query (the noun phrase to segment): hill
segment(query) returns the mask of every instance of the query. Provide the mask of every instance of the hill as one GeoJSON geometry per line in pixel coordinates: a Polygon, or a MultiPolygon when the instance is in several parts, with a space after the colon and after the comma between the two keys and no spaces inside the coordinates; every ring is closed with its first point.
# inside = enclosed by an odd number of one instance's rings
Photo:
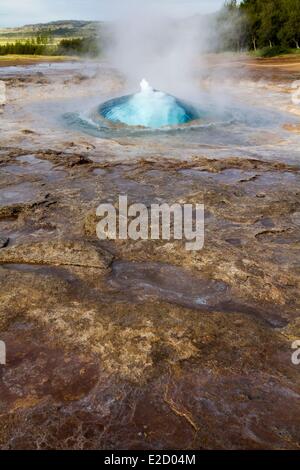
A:
{"type": "Polygon", "coordinates": [[[26,38],[42,34],[49,35],[60,38],[71,37],[85,37],[98,36],[101,30],[103,30],[104,24],[103,22],[85,21],[68,20],[64,21],[57,21],[46,23],[27,25],[21,27],[11,28],[0,28],[0,38],[26,38]]]}

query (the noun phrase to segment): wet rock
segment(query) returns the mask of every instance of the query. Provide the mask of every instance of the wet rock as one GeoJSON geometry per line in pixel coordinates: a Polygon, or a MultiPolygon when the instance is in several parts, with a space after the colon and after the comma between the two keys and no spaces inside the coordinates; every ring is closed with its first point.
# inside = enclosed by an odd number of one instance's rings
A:
{"type": "Polygon", "coordinates": [[[71,168],[78,165],[83,165],[92,164],[93,162],[87,157],[83,155],[73,155],[75,156],[65,157],[67,162],[65,162],[67,167],[71,167],[71,168]]]}
{"type": "MultiPolygon", "coordinates": [[[[53,126],[50,133],[43,113],[43,126],[31,105],[33,98],[43,106],[55,87],[57,100],[91,92],[85,81],[61,71],[52,74],[50,87],[35,75],[7,80],[15,107],[5,117],[0,149],[2,205],[0,209],[0,231],[10,236],[12,244],[0,249],[0,339],[7,343],[8,363],[0,372],[0,449],[97,449],[101,448],[154,449],[294,449],[299,447],[299,403],[300,387],[298,370],[291,362],[291,343],[299,338],[299,241],[296,236],[299,223],[299,156],[296,133],[290,149],[281,135],[257,129],[250,136],[245,129],[245,147],[236,141],[223,147],[212,138],[210,144],[195,144],[173,133],[148,139],[141,136],[102,140],[53,126]],[[206,203],[205,247],[201,252],[187,252],[182,242],[116,240],[101,242],[96,238],[96,207],[103,201],[116,202],[120,194],[128,194],[129,202],[158,203],[206,203]],[[59,179],[51,176],[57,165],[65,168],[59,179]],[[69,80],[70,92],[62,82],[69,80]],[[27,127],[37,133],[27,135],[27,127]]],[[[110,76],[101,83],[108,94],[119,94],[119,82],[113,85],[110,76]]],[[[215,136],[224,131],[212,131],[215,136]]]]}
{"type": "Polygon", "coordinates": [[[234,170],[236,169],[245,171],[249,171],[253,170],[258,171],[299,171],[300,169],[299,165],[291,165],[278,161],[279,162],[273,161],[268,162],[252,158],[243,158],[243,159],[234,157],[218,159],[201,156],[195,156],[188,160],[181,160],[177,162],[165,158],[163,161],[151,160],[141,160],[137,163],[140,168],[143,168],[143,172],[147,167],[170,171],[171,170],[180,171],[184,169],[197,169],[201,171],[207,171],[212,173],[216,173],[224,171],[228,169],[234,170]]]}
{"type": "Polygon", "coordinates": [[[87,155],[81,154],[77,154],[60,151],[53,150],[49,149],[50,150],[41,150],[36,152],[37,156],[42,159],[48,160],[58,165],[62,165],[68,168],[72,168],[76,166],[86,165],[93,164],[93,160],[89,159],[87,155]]]}
{"type": "Polygon", "coordinates": [[[6,104],[6,85],[4,81],[0,81],[0,107],[6,104]]]}
{"type": "MultiPolygon", "coordinates": [[[[161,303],[107,305],[98,303],[86,306],[79,302],[69,304],[68,295],[57,296],[58,280],[36,283],[38,275],[25,277],[25,282],[31,283],[33,298],[29,300],[24,293],[24,276],[18,275],[16,281],[1,276],[5,286],[14,283],[18,296],[9,301],[15,316],[6,332],[1,334],[8,346],[10,367],[3,369],[0,380],[2,426],[0,432],[0,448],[44,448],[66,449],[107,447],[108,443],[115,448],[140,448],[175,447],[180,449],[219,448],[294,448],[298,441],[298,430],[292,423],[298,416],[299,388],[296,383],[292,365],[286,362],[289,354],[289,342],[284,335],[263,327],[256,322],[238,315],[232,315],[229,324],[225,316],[217,312],[204,317],[190,310],[161,303]],[[282,439],[282,430],[288,433],[289,439],[282,439]]],[[[6,302],[1,314],[10,317],[6,302]]],[[[2,297],[9,298],[8,290],[2,297]]]]}
{"type": "Polygon", "coordinates": [[[240,239],[234,238],[236,239],[226,239],[226,242],[230,244],[231,245],[239,247],[243,246],[242,245],[242,241],[240,239]]]}
{"type": "Polygon", "coordinates": [[[99,219],[96,214],[96,209],[92,209],[94,210],[90,210],[85,217],[84,224],[84,231],[86,235],[90,236],[95,238],[96,234],[96,230],[97,224],[99,221],[99,219]]]}
{"type": "MultiPolygon", "coordinates": [[[[24,214],[29,213],[42,206],[46,207],[50,207],[52,205],[56,204],[56,200],[52,198],[50,194],[47,194],[39,200],[34,201],[26,203],[19,203],[7,205],[0,206],[0,219],[18,218],[20,214],[24,214]]],[[[17,197],[20,196],[16,193],[17,197]]]]}
{"type": "Polygon", "coordinates": [[[23,134],[28,135],[33,135],[37,133],[29,129],[23,129],[22,132],[23,134]]]}
{"type": "Polygon", "coordinates": [[[137,263],[115,262],[113,266],[113,272],[112,281],[118,285],[133,293],[138,293],[140,298],[145,295],[145,299],[151,295],[160,299],[184,306],[202,309],[218,308],[218,304],[227,301],[231,298],[230,291],[227,284],[206,278],[198,273],[193,273],[174,266],[155,263],[137,263]]]}
{"type": "Polygon", "coordinates": [[[27,206],[24,204],[15,204],[13,205],[0,207],[0,219],[11,218],[17,218],[22,211],[25,210],[26,210],[27,206]]]}
{"type": "Polygon", "coordinates": [[[0,238],[0,249],[5,247],[7,246],[9,242],[9,238],[1,237],[0,238]]]}
{"type": "Polygon", "coordinates": [[[66,85],[69,84],[77,84],[77,85],[82,83],[83,82],[87,81],[91,78],[88,76],[84,75],[80,73],[75,75],[70,79],[65,80],[64,82],[66,85]]]}
{"type": "Polygon", "coordinates": [[[112,256],[97,246],[81,241],[52,241],[18,245],[1,250],[0,255],[0,264],[33,264],[63,266],[68,265],[72,266],[91,267],[104,271],[108,269],[112,261],[112,256]]]}

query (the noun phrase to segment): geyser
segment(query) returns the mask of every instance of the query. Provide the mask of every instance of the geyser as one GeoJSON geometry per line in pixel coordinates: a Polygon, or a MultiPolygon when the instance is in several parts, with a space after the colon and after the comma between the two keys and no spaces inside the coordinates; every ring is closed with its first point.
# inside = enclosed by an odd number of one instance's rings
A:
{"type": "Polygon", "coordinates": [[[142,126],[150,128],[157,128],[185,124],[200,117],[194,108],[186,103],[168,94],[153,89],[144,78],[141,83],[141,91],[133,95],[125,96],[110,100],[101,105],[99,109],[100,114],[105,118],[116,123],[122,123],[131,126],[142,126]]]}

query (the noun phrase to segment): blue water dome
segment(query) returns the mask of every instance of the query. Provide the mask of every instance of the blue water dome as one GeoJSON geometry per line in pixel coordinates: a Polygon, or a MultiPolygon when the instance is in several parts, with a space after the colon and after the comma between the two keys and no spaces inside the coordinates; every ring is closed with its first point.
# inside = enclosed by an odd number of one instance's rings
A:
{"type": "Polygon", "coordinates": [[[144,78],[140,84],[141,91],[135,94],[114,99],[107,102],[100,106],[99,112],[105,118],[116,123],[122,123],[131,126],[142,126],[150,128],[159,128],[167,126],[171,126],[184,124],[198,117],[196,111],[191,107],[185,103],[170,95],[153,89],[144,78]]]}

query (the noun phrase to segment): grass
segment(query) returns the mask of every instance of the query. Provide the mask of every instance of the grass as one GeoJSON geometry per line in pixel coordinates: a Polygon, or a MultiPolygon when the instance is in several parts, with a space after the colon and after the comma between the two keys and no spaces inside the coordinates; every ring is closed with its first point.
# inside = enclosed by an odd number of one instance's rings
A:
{"type": "Polygon", "coordinates": [[[52,56],[38,55],[33,55],[14,54],[10,55],[6,55],[0,56],[0,60],[6,61],[7,60],[17,60],[21,59],[40,60],[44,58],[48,60],[56,60],[60,59],[62,60],[69,59],[67,60],[72,59],[75,57],[75,60],[80,58],[73,56],[56,56],[50,55],[52,56]]]}
{"type": "Polygon", "coordinates": [[[300,56],[300,49],[284,48],[286,47],[277,46],[271,47],[273,48],[268,47],[261,49],[256,50],[258,51],[251,51],[249,52],[251,56],[259,58],[272,58],[276,57],[298,55],[300,56]]]}
{"type": "Polygon", "coordinates": [[[1,56],[0,54],[0,67],[3,66],[17,65],[37,63],[44,62],[57,62],[74,61],[78,61],[81,59],[76,56],[50,56],[28,55],[9,55],[1,56]]]}

